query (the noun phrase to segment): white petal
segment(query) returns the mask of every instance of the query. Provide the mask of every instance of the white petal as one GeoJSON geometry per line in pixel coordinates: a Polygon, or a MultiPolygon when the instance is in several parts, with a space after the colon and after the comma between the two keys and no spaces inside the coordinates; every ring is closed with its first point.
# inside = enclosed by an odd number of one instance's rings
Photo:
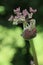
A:
{"type": "Polygon", "coordinates": [[[17,25],[18,23],[18,19],[13,19],[13,25],[17,25]]]}
{"type": "Polygon", "coordinates": [[[30,26],[33,28],[37,27],[36,26],[36,20],[35,19],[31,19],[30,22],[30,26]]]}
{"type": "Polygon", "coordinates": [[[8,20],[8,21],[12,21],[13,19],[13,15],[11,15],[11,16],[8,20]]]}
{"type": "Polygon", "coordinates": [[[32,18],[33,14],[34,13],[29,13],[28,16],[30,18],[32,18]]]}

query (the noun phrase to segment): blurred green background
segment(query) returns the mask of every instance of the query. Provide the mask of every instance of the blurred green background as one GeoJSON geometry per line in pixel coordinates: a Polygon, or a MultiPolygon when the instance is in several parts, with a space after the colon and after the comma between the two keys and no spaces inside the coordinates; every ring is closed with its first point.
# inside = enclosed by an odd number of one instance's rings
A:
{"type": "MultiPolygon", "coordinates": [[[[11,22],[8,21],[8,19],[12,13],[14,16],[13,9],[15,9],[15,8],[20,6],[21,7],[21,11],[26,8],[28,11],[30,6],[36,9],[37,9],[37,14],[36,12],[33,16],[36,20],[37,31],[37,35],[33,40],[34,45],[36,52],[39,65],[43,65],[43,0],[0,0],[0,65],[23,65],[27,65],[25,61],[28,59],[24,57],[26,57],[26,55],[25,55],[27,51],[26,50],[27,46],[26,48],[26,43],[24,39],[19,35],[21,35],[23,30],[22,29],[20,26],[13,26],[11,22]],[[12,63],[13,61],[13,64],[12,63]]],[[[31,46],[30,48],[28,44],[29,50],[28,48],[28,53],[30,51],[31,54],[31,46]]]]}

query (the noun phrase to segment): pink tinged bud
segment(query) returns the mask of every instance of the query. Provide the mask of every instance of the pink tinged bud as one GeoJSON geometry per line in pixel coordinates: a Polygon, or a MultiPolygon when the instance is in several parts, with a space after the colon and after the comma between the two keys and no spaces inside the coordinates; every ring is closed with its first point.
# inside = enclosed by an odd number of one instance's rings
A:
{"type": "Polygon", "coordinates": [[[25,9],[26,10],[22,10],[24,11],[22,12],[24,17],[26,17],[28,15],[28,11],[25,9]]]}
{"type": "Polygon", "coordinates": [[[11,17],[7,20],[9,21],[13,21],[13,15],[11,15],[11,17]]]}
{"type": "Polygon", "coordinates": [[[37,12],[37,9],[32,9],[32,7],[30,7],[29,10],[32,14],[33,13],[37,12]]]}
{"type": "Polygon", "coordinates": [[[17,14],[15,14],[19,17],[22,16],[22,13],[17,12],[17,14]]]}
{"type": "Polygon", "coordinates": [[[36,29],[34,29],[31,31],[30,32],[27,28],[23,33],[22,35],[24,39],[28,39],[27,40],[35,37],[36,35],[36,29]]]}
{"type": "Polygon", "coordinates": [[[17,8],[13,10],[14,12],[15,13],[20,12],[20,7],[17,8]]]}

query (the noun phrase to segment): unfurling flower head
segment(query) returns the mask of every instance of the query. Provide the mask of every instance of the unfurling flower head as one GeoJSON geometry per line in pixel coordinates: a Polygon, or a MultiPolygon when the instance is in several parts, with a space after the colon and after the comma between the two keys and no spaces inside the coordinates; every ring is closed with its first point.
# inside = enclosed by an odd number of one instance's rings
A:
{"type": "Polygon", "coordinates": [[[20,7],[19,7],[15,9],[14,10],[14,14],[17,14],[15,16],[11,15],[11,17],[7,20],[12,21],[13,21],[13,25],[18,25],[19,23],[23,23],[23,30],[24,28],[23,35],[22,33],[23,38],[28,39],[30,39],[36,36],[36,27],[35,23],[36,25],[36,20],[32,18],[33,14],[34,13],[38,11],[36,9],[32,9],[32,7],[29,8],[30,13],[26,10],[28,9],[26,9],[21,12],[20,11],[20,7]]]}
{"type": "Polygon", "coordinates": [[[30,32],[27,28],[22,34],[23,38],[27,40],[35,37],[36,35],[36,28],[35,28],[31,31],[30,32]]]}

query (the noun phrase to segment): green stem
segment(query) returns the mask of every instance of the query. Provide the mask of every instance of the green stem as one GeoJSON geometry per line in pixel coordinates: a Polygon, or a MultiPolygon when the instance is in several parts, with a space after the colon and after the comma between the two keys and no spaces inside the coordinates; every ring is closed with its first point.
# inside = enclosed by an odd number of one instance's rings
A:
{"type": "Polygon", "coordinates": [[[35,65],[38,65],[37,57],[36,54],[34,45],[33,40],[30,40],[30,44],[32,49],[34,61],[35,65]]]}

